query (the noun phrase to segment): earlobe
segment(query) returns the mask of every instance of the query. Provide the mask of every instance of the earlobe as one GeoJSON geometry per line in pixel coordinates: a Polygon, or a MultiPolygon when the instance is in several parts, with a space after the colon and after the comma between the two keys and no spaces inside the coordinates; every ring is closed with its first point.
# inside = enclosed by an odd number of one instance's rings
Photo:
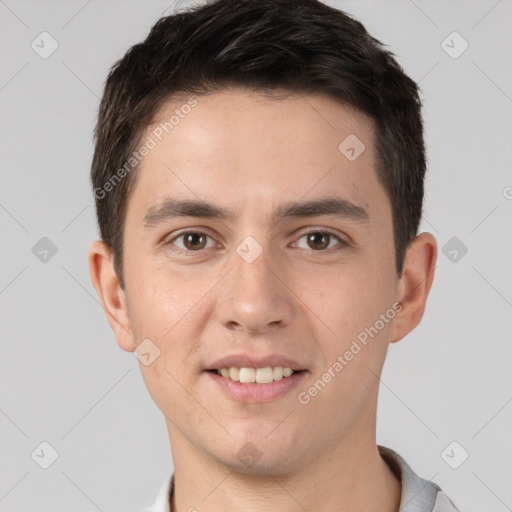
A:
{"type": "Polygon", "coordinates": [[[127,303],[125,294],[119,283],[118,277],[114,269],[112,253],[103,241],[96,241],[90,246],[88,254],[89,269],[92,282],[98,296],[102,304],[106,317],[114,333],[119,346],[124,350],[131,352],[135,350],[136,346],[128,313],[127,303]]]}
{"type": "Polygon", "coordinates": [[[414,329],[420,322],[423,316],[428,296],[433,282],[437,253],[437,243],[433,235],[425,232],[418,235],[407,250],[402,274],[398,286],[397,301],[403,306],[394,320],[391,342],[397,342],[414,329]]]}

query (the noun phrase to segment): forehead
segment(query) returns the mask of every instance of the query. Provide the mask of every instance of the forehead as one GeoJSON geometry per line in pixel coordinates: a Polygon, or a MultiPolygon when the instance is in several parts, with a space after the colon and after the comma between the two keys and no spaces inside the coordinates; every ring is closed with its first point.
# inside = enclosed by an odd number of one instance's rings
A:
{"type": "Polygon", "coordinates": [[[357,135],[367,146],[373,146],[373,122],[369,117],[352,107],[324,94],[299,94],[280,89],[265,94],[261,91],[233,88],[229,88],[217,92],[198,96],[181,94],[166,102],[157,112],[153,123],[148,130],[148,135],[154,132],[158,141],[164,139],[177,142],[180,135],[192,146],[195,141],[188,136],[197,137],[204,151],[229,151],[243,143],[245,150],[250,150],[252,155],[269,156],[261,150],[275,149],[279,146],[282,154],[289,152],[288,158],[293,157],[292,151],[303,147],[304,151],[297,152],[302,158],[306,152],[313,158],[318,157],[327,149],[330,154],[339,155],[339,144],[348,134],[357,135]]]}
{"type": "Polygon", "coordinates": [[[169,196],[191,199],[215,199],[216,203],[238,210],[251,207],[262,209],[266,203],[275,207],[285,199],[294,200],[330,195],[337,190],[348,200],[363,207],[387,198],[375,174],[374,131],[372,121],[362,113],[327,96],[314,94],[292,94],[277,90],[272,99],[257,91],[227,89],[209,95],[187,96],[181,95],[165,103],[158,112],[143,138],[143,143],[151,140],[152,148],[139,164],[139,176],[133,200],[144,203],[146,210],[169,196]]]}

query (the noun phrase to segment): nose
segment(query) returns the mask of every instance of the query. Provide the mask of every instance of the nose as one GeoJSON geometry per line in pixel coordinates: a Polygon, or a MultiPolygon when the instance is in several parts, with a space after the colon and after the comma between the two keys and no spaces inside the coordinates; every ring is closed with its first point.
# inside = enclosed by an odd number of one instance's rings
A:
{"type": "Polygon", "coordinates": [[[295,309],[293,303],[294,295],[286,281],[285,273],[280,268],[277,261],[270,259],[268,250],[264,250],[253,262],[248,262],[236,253],[233,254],[232,269],[223,281],[218,296],[218,302],[216,310],[218,320],[225,328],[242,332],[264,334],[270,329],[281,328],[291,323],[295,309]]]}

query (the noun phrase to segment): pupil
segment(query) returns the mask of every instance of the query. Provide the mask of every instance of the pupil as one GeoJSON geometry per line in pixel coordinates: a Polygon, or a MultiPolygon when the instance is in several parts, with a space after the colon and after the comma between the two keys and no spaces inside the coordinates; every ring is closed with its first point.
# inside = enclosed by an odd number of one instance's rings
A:
{"type": "Polygon", "coordinates": [[[319,248],[323,249],[329,245],[329,235],[324,234],[320,233],[313,233],[308,236],[308,241],[314,243],[312,244],[317,246],[315,247],[311,247],[314,248],[319,248]]]}
{"type": "Polygon", "coordinates": [[[204,245],[205,240],[203,239],[205,238],[202,234],[198,233],[189,233],[185,238],[185,243],[188,249],[195,249],[202,248],[204,245]],[[196,244],[199,242],[199,245],[196,244]]]}

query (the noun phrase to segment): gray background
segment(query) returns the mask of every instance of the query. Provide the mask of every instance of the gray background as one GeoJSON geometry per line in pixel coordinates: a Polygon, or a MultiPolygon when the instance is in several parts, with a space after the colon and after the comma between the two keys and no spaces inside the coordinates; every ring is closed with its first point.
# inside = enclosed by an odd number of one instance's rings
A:
{"type": "MultiPolygon", "coordinates": [[[[174,8],[168,1],[46,1],[0,0],[0,149],[1,159],[0,222],[2,242],[0,254],[0,511],[136,511],[152,503],[162,480],[173,469],[164,419],[146,391],[134,356],[118,348],[90,283],[86,258],[88,247],[97,235],[88,175],[92,152],[92,132],[107,69],[132,45],[140,41],[163,12],[174,8]],[[48,31],[60,46],[45,60],[30,47],[42,31],[48,31]],[[30,455],[45,440],[60,454],[48,469],[42,469],[30,455]],[[41,237],[48,237],[58,250],[43,263],[31,250],[41,237]]],[[[378,416],[378,442],[397,450],[418,474],[439,484],[463,511],[512,511],[512,383],[510,378],[512,305],[511,230],[512,190],[512,86],[511,1],[356,1],[328,2],[357,16],[376,37],[388,44],[411,77],[419,81],[423,92],[429,165],[423,229],[436,235],[440,250],[435,280],[423,322],[410,336],[391,347],[383,375],[378,416]],[[456,59],[463,42],[450,34],[456,30],[470,46],[456,59]],[[470,456],[457,470],[447,465],[460,462],[463,448],[470,456]],[[440,454],[453,441],[459,443],[447,459],[440,454]],[[444,245],[457,236],[459,247],[444,245]],[[461,243],[469,250],[462,256],[461,243]]]]}

